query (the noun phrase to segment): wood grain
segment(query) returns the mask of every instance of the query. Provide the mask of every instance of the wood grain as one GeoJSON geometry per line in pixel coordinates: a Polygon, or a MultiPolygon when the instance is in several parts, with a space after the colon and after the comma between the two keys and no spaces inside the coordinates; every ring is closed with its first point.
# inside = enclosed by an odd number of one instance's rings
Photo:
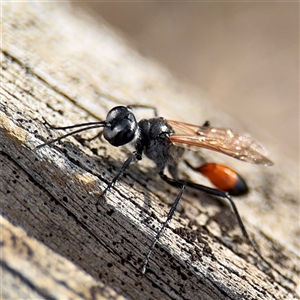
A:
{"type": "MultiPolygon", "coordinates": [[[[49,295],[55,299],[68,298],[68,288],[63,295],[58,293],[60,282],[52,281],[57,271],[61,279],[77,286],[76,280],[86,275],[94,285],[103,282],[127,298],[148,299],[292,299],[299,297],[299,239],[297,175],[296,166],[274,154],[276,165],[272,170],[230,161],[233,167],[237,166],[247,176],[252,192],[237,204],[248,230],[255,238],[264,256],[272,265],[272,269],[266,268],[243,240],[230,210],[212,198],[194,191],[187,191],[178,210],[153,253],[145,277],[140,277],[140,268],[154,236],[164,220],[177,191],[159,180],[152,163],[146,160],[132,166],[107,196],[98,212],[95,205],[100,193],[117,172],[131,150],[127,147],[114,148],[101,139],[88,143],[72,137],[53,145],[36,150],[36,146],[63,133],[48,129],[43,118],[52,124],[62,126],[98,119],[103,120],[111,106],[138,103],[158,107],[165,117],[186,121],[193,118],[190,112],[199,107],[197,118],[215,120],[228,126],[237,124],[228,117],[216,110],[196,91],[174,78],[160,66],[142,57],[121,37],[103,23],[98,23],[82,12],[75,11],[68,5],[49,3],[4,3],[3,8],[2,82],[0,108],[1,170],[1,213],[12,223],[23,228],[28,235],[39,241],[36,247],[45,245],[53,255],[37,256],[38,250],[32,248],[34,260],[27,256],[22,261],[28,266],[17,270],[27,280],[22,282],[27,288],[38,287],[40,277],[29,277],[36,268],[46,278],[41,299],[49,295]],[[73,261],[73,276],[60,269],[60,259],[73,261]],[[48,274],[42,266],[49,265],[48,274]]],[[[182,175],[193,180],[201,180],[184,163],[181,167],[182,175]]],[[[18,267],[12,266],[6,278],[12,284],[21,284],[14,275],[18,267]]],[[[2,246],[14,248],[6,240],[12,238],[3,236],[2,246]]],[[[140,109],[137,114],[152,114],[152,110],[140,109]]],[[[5,267],[9,262],[7,256],[3,256],[2,263],[5,267]]],[[[85,137],[93,136],[95,131],[81,135],[85,137]]],[[[20,258],[20,253],[14,250],[13,257],[20,258]]],[[[207,158],[215,156],[208,153],[207,158]]]]}

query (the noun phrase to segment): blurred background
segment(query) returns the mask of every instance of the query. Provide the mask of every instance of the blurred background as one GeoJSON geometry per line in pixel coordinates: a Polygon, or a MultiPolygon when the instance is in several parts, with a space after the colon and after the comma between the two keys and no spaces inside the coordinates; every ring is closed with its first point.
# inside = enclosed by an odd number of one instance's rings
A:
{"type": "Polygon", "coordinates": [[[200,89],[211,102],[240,121],[251,127],[251,133],[262,132],[269,137],[269,143],[280,149],[281,153],[290,158],[299,161],[299,4],[294,2],[163,2],[87,2],[77,4],[97,14],[122,33],[135,44],[142,54],[158,61],[178,77],[196,86],[200,89]]]}

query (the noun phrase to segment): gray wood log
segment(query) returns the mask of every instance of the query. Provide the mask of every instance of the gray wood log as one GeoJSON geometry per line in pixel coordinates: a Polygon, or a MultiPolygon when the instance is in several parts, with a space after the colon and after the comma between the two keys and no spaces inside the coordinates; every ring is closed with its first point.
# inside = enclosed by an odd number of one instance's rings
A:
{"type": "MultiPolygon", "coordinates": [[[[142,57],[121,37],[103,23],[97,22],[87,15],[61,3],[3,3],[2,75],[0,109],[1,169],[1,212],[3,216],[2,231],[14,225],[22,227],[26,234],[3,234],[1,244],[4,254],[1,258],[7,286],[23,286],[15,293],[9,288],[1,291],[6,298],[27,298],[38,296],[43,299],[61,299],[73,296],[89,299],[96,297],[117,298],[118,294],[90,294],[91,286],[103,287],[101,281],[127,298],[138,299],[296,299],[299,295],[299,201],[297,165],[273,151],[272,158],[276,162],[276,167],[266,168],[242,163],[211,152],[205,152],[205,157],[223,162],[239,170],[248,180],[252,192],[236,203],[248,230],[258,243],[263,255],[272,265],[271,269],[266,268],[242,237],[231,211],[215,199],[197,191],[187,190],[175,215],[154,251],[144,277],[139,276],[141,264],[178,191],[160,180],[151,162],[144,160],[138,164],[133,164],[106,197],[98,213],[95,205],[100,193],[117,172],[131,150],[127,147],[115,148],[100,139],[87,143],[73,137],[36,151],[35,147],[44,141],[62,134],[47,127],[42,119],[59,126],[104,119],[108,110],[114,106],[136,103],[158,107],[161,116],[201,124],[208,119],[215,124],[242,130],[242,126],[209,105],[199,92],[174,78],[160,66],[142,57]],[[25,243],[23,238],[34,244],[30,249],[34,255],[24,255],[25,246],[18,251],[14,242],[25,243]],[[81,284],[89,279],[88,289],[80,294],[81,284]],[[45,248],[45,255],[38,255],[45,248]],[[32,276],[37,269],[39,276],[32,276]]],[[[203,183],[208,183],[182,163],[179,167],[183,177],[203,183]]],[[[137,116],[153,116],[153,110],[137,109],[137,116]]],[[[201,155],[193,153],[187,159],[199,162],[201,155]]],[[[83,137],[92,137],[96,132],[82,133],[83,137]]],[[[11,231],[24,232],[20,229],[11,227],[11,231]]]]}
{"type": "Polygon", "coordinates": [[[1,294],[4,299],[121,299],[125,299],[106,285],[93,278],[77,266],[72,263],[67,259],[59,255],[35,239],[30,237],[21,229],[13,225],[7,220],[0,215],[2,248],[1,257],[1,294]]]}

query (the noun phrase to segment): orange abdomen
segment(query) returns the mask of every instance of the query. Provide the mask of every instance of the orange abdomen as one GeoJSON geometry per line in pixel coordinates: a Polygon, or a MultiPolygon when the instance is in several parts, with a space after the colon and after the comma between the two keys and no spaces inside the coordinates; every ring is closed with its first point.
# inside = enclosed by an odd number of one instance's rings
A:
{"type": "Polygon", "coordinates": [[[232,195],[242,195],[248,192],[248,188],[245,182],[241,176],[233,170],[228,167],[224,165],[213,163],[207,163],[197,169],[197,170],[211,181],[213,185],[215,185],[217,189],[227,192],[232,195]]]}

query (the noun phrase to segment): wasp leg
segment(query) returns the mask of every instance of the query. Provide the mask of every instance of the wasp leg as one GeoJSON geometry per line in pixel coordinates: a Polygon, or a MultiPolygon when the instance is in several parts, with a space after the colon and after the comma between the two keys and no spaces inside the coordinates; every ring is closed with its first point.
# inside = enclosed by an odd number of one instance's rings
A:
{"type": "Polygon", "coordinates": [[[159,240],[159,239],[163,233],[168,223],[172,218],[179,202],[185,189],[185,184],[181,181],[170,178],[161,172],[159,174],[162,179],[166,182],[172,186],[180,189],[180,190],[174,202],[171,207],[166,219],[161,228],[158,232],[153,242],[152,243],[143,263],[141,270],[142,275],[145,274],[146,268],[149,262],[149,259],[152,253],[154,248],[159,240]]]}
{"type": "Polygon", "coordinates": [[[239,226],[241,230],[243,235],[254,250],[260,258],[264,261],[265,261],[261,254],[261,253],[256,243],[248,233],[244,224],[237,209],[237,208],[232,199],[228,193],[217,189],[212,188],[202,185],[191,182],[186,182],[187,187],[191,187],[201,191],[207,194],[215,196],[220,197],[227,200],[229,203],[232,210],[236,217],[239,226]]]}
{"type": "Polygon", "coordinates": [[[108,191],[113,187],[116,182],[123,174],[129,166],[133,159],[136,158],[137,160],[141,160],[141,154],[136,151],[134,151],[128,158],[124,163],[118,173],[102,192],[97,202],[97,206],[101,204],[102,199],[106,193],[108,191]]]}

